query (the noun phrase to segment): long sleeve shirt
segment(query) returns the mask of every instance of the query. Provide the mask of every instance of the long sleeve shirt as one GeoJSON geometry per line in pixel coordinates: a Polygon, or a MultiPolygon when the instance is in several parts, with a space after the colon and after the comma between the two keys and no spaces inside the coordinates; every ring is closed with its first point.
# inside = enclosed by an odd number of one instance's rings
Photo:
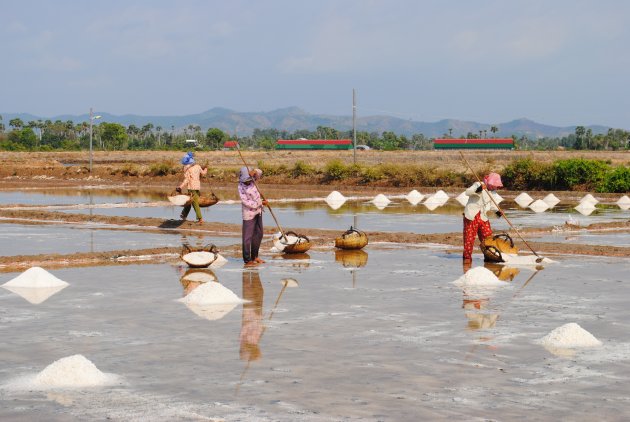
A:
{"type": "Polygon", "coordinates": [[[489,195],[494,195],[494,193],[490,193],[485,189],[478,193],[475,191],[482,185],[478,182],[476,182],[468,188],[465,192],[469,197],[468,201],[465,207],[464,216],[469,220],[474,220],[477,213],[481,213],[480,218],[484,221],[488,221],[487,212],[496,208],[493,203],[489,195]]]}
{"type": "Polygon", "coordinates": [[[194,164],[184,166],[184,181],[178,186],[182,189],[186,188],[186,189],[190,190],[200,190],[201,188],[200,175],[206,175],[208,169],[202,169],[200,165],[194,164]]]}
{"type": "MultiPolygon", "coordinates": [[[[262,213],[263,209],[262,202],[262,198],[254,183],[247,184],[243,183],[238,183],[238,190],[242,205],[242,216],[243,220],[252,220],[257,215],[262,213]]],[[[258,169],[254,178],[256,180],[260,179],[262,172],[258,169]]]]}

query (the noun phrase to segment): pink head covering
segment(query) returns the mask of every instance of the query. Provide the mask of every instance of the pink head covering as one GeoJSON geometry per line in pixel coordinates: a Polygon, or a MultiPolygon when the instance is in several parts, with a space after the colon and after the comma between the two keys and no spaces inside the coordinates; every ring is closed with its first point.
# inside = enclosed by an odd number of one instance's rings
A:
{"type": "Polygon", "coordinates": [[[485,176],[483,181],[488,188],[488,189],[492,190],[500,188],[504,187],[503,186],[500,175],[496,173],[489,173],[489,174],[485,176]]]}

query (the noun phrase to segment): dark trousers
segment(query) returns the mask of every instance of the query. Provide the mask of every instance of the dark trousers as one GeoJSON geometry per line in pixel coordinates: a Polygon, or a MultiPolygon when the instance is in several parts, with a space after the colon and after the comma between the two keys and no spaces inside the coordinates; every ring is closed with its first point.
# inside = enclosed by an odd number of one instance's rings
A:
{"type": "Polygon", "coordinates": [[[251,220],[243,220],[242,231],[242,247],[243,259],[245,263],[252,261],[258,257],[259,250],[263,235],[263,227],[262,214],[258,214],[251,220]]]}

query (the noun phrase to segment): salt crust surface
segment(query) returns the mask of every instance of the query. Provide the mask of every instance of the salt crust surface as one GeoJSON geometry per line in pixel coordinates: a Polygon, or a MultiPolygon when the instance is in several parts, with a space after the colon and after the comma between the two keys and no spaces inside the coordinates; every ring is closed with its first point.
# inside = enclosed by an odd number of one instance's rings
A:
{"type": "Polygon", "coordinates": [[[532,197],[527,193],[525,192],[520,193],[515,199],[515,201],[520,207],[524,208],[526,207],[534,201],[532,197]]]}
{"type": "Polygon", "coordinates": [[[530,203],[529,208],[538,213],[546,211],[549,207],[547,203],[542,200],[536,200],[531,205],[530,203]]]}
{"type": "Polygon", "coordinates": [[[240,304],[246,302],[240,298],[229,289],[217,282],[212,282],[203,284],[196,288],[185,297],[178,300],[186,304],[206,305],[229,304],[240,304]]]}
{"type": "Polygon", "coordinates": [[[67,286],[70,284],[56,277],[47,271],[40,267],[32,267],[13,279],[4,284],[3,287],[20,287],[39,288],[67,286]]]}
{"type": "Polygon", "coordinates": [[[182,194],[180,195],[168,196],[168,200],[174,205],[178,206],[182,206],[186,204],[186,202],[191,199],[188,195],[184,195],[182,194]]]}
{"type": "Polygon", "coordinates": [[[111,374],[106,374],[102,372],[90,361],[82,355],[78,354],[59,359],[48,366],[34,377],[30,383],[32,387],[52,388],[56,387],[65,388],[90,387],[102,386],[114,383],[117,377],[111,374]]]}
{"type": "Polygon", "coordinates": [[[453,280],[453,284],[460,286],[491,286],[504,285],[505,283],[497,278],[497,276],[491,271],[482,266],[478,266],[473,268],[469,270],[463,275],[454,281],[453,280]]]}
{"type": "Polygon", "coordinates": [[[576,323],[568,323],[555,329],[539,340],[544,347],[561,348],[571,348],[594,347],[600,346],[603,344],[590,333],[582,328],[576,323]]]}

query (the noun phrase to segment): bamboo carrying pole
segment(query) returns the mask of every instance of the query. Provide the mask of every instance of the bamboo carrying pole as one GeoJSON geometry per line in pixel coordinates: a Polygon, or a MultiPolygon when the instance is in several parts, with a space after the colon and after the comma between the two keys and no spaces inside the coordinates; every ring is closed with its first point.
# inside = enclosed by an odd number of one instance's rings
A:
{"type": "MultiPolygon", "coordinates": [[[[537,253],[534,250],[523,237],[513,224],[510,221],[494,199],[491,193],[487,193],[493,203],[511,228],[515,231],[518,236],[532,253],[537,257],[536,262],[538,263],[542,262],[543,258],[537,253]]],[[[485,186],[481,180],[478,175],[471,166],[461,151],[459,151],[461,157],[478,181],[481,185],[484,190],[487,190],[485,186]]]]}
{"type": "MultiPolygon", "coordinates": [[[[263,194],[256,183],[255,179],[253,177],[252,180],[262,199],[265,200],[267,208],[268,208],[281,234],[281,239],[287,240],[287,236],[286,236],[277,219],[271,207],[263,194]]],[[[250,171],[250,167],[245,160],[238,146],[238,143],[236,143],[235,147],[246,168],[250,171]]]]}

